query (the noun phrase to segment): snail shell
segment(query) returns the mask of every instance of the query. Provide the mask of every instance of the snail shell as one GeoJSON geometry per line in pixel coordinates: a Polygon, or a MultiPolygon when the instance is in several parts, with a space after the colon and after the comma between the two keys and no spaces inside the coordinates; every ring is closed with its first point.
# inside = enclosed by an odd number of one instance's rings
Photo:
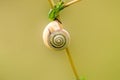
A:
{"type": "Polygon", "coordinates": [[[43,32],[43,40],[46,46],[55,50],[62,50],[68,47],[68,46],[70,42],[70,36],[68,32],[64,29],[63,28],[61,23],[60,23],[56,20],[51,22],[50,22],[45,28],[43,32]]]}

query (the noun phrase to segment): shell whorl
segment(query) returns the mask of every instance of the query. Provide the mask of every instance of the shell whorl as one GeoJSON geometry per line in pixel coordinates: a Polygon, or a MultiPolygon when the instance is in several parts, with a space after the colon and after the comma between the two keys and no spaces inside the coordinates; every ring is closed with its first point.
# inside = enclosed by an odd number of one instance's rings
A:
{"type": "Polygon", "coordinates": [[[69,42],[69,37],[68,33],[64,30],[60,30],[53,32],[49,37],[48,42],[50,46],[51,47],[57,50],[61,50],[66,48],[68,46],[69,42]]]}
{"type": "Polygon", "coordinates": [[[68,47],[68,46],[70,42],[70,36],[68,32],[64,29],[60,27],[62,25],[59,25],[59,23],[55,21],[53,21],[47,25],[43,33],[43,38],[45,45],[49,47],[50,48],[57,50],[62,50],[68,47]]]}

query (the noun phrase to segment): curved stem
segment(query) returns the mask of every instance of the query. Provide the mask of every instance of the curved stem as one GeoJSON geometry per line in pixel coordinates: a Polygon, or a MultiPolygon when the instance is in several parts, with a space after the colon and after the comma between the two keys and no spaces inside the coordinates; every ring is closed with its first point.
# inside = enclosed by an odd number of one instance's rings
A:
{"type": "MultiPolygon", "coordinates": [[[[72,57],[68,48],[64,49],[66,50],[66,55],[67,53],[68,59],[69,61],[74,74],[76,78],[76,80],[80,80],[76,69],[74,63],[72,59],[72,57]]],[[[69,2],[64,5],[64,8],[69,6],[81,0],[73,0],[69,2]]],[[[54,1],[52,0],[48,0],[51,6],[52,9],[54,6],[54,1]]],[[[58,16],[56,20],[60,22],[61,25],[62,23],[60,19],[60,16],[58,16]]]]}
{"type": "Polygon", "coordinates": [[[50,4],[51,8],[55,7],[54,6],[54,1],[52,0],[48,0],[50,4]]]}
{"type": "Polygon", "coordinates": [[[82,1],[80,0],[73,0],[69,2],[65,4],[64,3],[64,7],[67,7],[77,2],[82,1]]]}
{"type": "Polygon", "coordinates": [[[66,48],[66,53],[68,57],[71,67],[76,78],[76,80],[80,80],[76,69],[73,61],[69,50],[70,49],[66,48]]]}

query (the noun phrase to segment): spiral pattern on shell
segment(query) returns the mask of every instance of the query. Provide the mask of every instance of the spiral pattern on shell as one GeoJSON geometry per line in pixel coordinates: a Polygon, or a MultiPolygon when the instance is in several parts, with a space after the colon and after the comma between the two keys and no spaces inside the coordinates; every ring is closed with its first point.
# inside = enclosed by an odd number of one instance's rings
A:
{"type": "Polygon", "coordinates": [[[50,46],[55,49],[57,50],[57,49],[61,50],[66,48],[68,46],[69,42],[69,37],[65,30],[60,30],[53,32],[49,37],[48,41],[50,46]]]}
{"type": "Polygon", "coordinates": [[[63,50],[68,47],[68,46],[70,42],[70,36],[68,32],[64,29],[63,29],[61,24],[57,21],[53,21],[49,23],[45,28],[43,32],[43,40],[46,46],[55,50],[63,50]]]}

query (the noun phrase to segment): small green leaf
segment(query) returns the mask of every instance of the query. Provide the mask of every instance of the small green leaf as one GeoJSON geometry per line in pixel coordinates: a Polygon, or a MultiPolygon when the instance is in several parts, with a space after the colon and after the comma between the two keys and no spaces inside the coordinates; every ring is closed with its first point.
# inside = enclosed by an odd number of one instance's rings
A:
{"type": "Polygon", "coordinates": [[[60,1],[55,5],[53,9],[50,9],[49,14],[48,15],[49,19],[54,20],[58,17],[60,11],[64,9],[64,4],[63,6],[64,2],[62,0],[60,1]]]}
{"type": "Polygon", "coordinates": [[[82,76],[81,75],[80,80],[86,80],[86,78],[82,76]]]}
{"type": "Polygon", "coordinates": [[[85,80],[87,79],[83,76],[79,77],[81,78],[74,79],[77,80],[85,80]]]}

